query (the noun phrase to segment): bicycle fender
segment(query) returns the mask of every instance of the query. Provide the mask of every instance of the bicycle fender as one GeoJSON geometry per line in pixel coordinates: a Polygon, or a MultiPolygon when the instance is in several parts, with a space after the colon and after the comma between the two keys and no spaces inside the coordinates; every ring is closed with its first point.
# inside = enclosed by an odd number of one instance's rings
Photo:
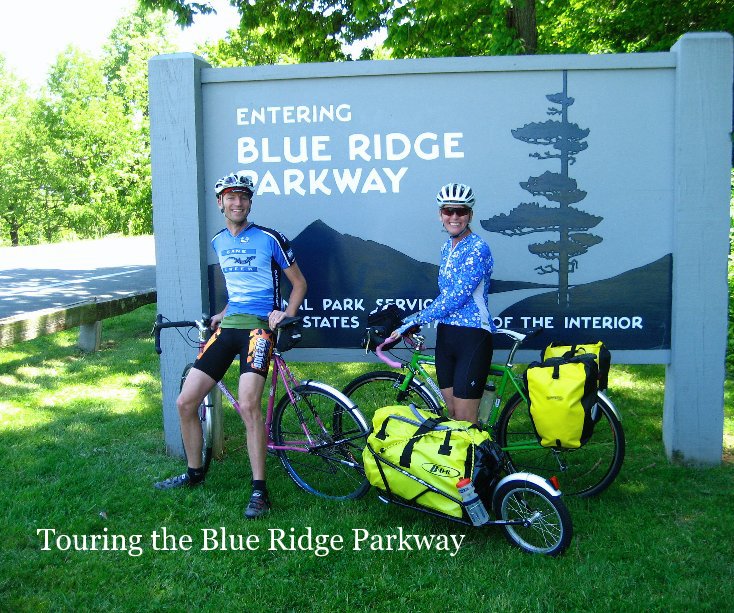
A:
{"type": "Polygon", "coordinates": [[[540,476],[532,473],[524,472],[520,472],[518,473],[512,473],[504,477],[495,487],[495,494],[493,494],[493,504],[497,502],[494,499],[497,491],[508,481],[524,481],[532,483],[542,488],[552,497],[559,497],[562,495],[561,491],[557,490],[546,480],[540,476]]]}
{"type": "Polygon", "coordinates": [[[353,410],[355,416],[367,430],[371,430],[371,425],[367,424],[366,420],[356,404],[349,398],[340,391],[331,386],[318,381],[308,379],[301,382],[301,386],[313,387],[330,394],[334,396],[346,406],[353,410]]]}
{"type": "Polygon", "coordinates": [[[622,417],[619,411],[612,401],[608,397],[606,394],[601,391],[598,391],[598,396],[602,398],[602,400],[606,402],[608,406],[617,419],[621,422],[622,421],[622,417]]]}

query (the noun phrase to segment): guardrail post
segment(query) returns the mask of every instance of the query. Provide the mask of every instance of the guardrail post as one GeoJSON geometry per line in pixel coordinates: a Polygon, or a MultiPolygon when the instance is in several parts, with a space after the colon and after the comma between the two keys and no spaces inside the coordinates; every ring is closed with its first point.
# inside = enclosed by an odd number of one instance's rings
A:
{"type": "Polygon", "coordinates": [[[101,322],[96,306],[97,298],[93,297],[89,306],[87,318],[91,314],[94,321],[80,321],[79,334],[77,345],[82,351],[90,353],[95,352],[100,349],[101,341],[101,322]]]}
{"type": "Polygon", "coordinates": [[[101,336],[102,322],[99,320],[90,324],[82,324],[79,330],[78,347],[83,351],[90,353],[99,350],[101,343],[101,336]]]}

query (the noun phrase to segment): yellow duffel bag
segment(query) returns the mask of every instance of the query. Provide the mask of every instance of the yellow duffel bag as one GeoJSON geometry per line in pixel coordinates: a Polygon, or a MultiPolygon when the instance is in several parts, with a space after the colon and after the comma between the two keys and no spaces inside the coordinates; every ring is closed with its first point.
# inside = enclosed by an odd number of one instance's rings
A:
{"type": "Polygon", "coordinates": [[[366,475],[372,485],[404,500],[454,517],[462,517],[463,511],[456,485],[457,481],[466,477],[472,478],[475,468],[475,451],[477,446],[490,438],[489,434],[481,430],[469,422],[449,419],[411,406],[386,406],[376,411],[373,420],[373,430],[363,454],[363,458],[366,475]]]}

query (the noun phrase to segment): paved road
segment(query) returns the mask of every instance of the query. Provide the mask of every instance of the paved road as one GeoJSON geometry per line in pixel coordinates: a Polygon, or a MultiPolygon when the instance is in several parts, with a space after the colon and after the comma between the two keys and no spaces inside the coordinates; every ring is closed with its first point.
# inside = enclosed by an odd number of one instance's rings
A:
{"type": "Polygon", "coordinates": [[[110,237],[103,239],[24,247],[10,247],[0,248],[0,319],[25,312],[68,305],[94,298],[113,298],[137,291],[155,288],[155,263],[154,242],[152,236],[110,237]]]}

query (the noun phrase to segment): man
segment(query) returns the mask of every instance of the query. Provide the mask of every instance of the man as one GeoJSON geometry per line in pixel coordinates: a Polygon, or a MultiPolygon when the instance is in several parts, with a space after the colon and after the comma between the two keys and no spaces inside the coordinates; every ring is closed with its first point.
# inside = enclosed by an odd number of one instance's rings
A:
{"type": "Polygon", "coordinates": [[[226,220],[226,227],[213,237],[212,246],[217,254],[228,292],[228,302],[222,312],[212,317],[211,327],[215,332],[195,362],[184,383],[177,401],[183,441],[188,461],[188,469],[186,473],[155,483],[157,490],[199,485],[205,476],[201,463],[202,434],[197,409],[204,398],[224,375],[236,355],[240,355],[239,405],[246,431],[248,453],[253,477],[253,491],[245,512],[246,518],[258,518],[270,510],[271,506],[265,482],[266,436],[261,406],[262,397],[275,339],[273,330],[284,317],[295,316],[305,297],[307,284],[296,262],[288,241],[281,233],[248,221],[254,190],[252,179],[241,173],[232,173],[217,181],[214,188],[218,204],[226,220]],[[281,310],[280,283],[282,271],[293,286],[286,311],[281,310]]]}

